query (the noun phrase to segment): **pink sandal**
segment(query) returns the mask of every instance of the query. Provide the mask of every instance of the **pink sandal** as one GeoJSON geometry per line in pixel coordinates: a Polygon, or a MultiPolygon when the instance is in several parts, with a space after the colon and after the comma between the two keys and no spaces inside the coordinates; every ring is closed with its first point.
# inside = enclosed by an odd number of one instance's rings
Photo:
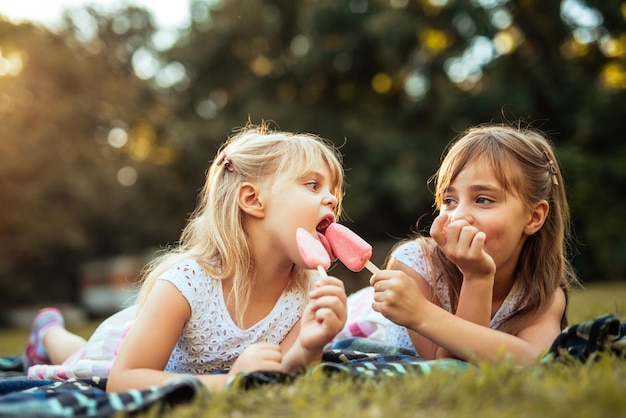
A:
{"type": "Polygon", "coordinates": [[[51,327],[56,326],[64,327],[64,319],[60,311],[56,308],[49,307],[40,310],[34,318],[28,342],[23,358],[23,369],[27,371],[29,367],[36,364],[49,364],[50,360],[42,339],[46,333],[51,327]]]}

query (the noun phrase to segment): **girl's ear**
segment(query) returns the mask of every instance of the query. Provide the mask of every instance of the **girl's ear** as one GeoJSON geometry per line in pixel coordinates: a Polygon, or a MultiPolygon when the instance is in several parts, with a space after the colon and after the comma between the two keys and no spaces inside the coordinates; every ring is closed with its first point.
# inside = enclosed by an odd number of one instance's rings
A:
{"type": "Polygon", "coordinates": [[[265,214],[265,207],[258,186],[249,182],[244,182],[239,186],[238,203],[242,211],[256,218],[264,218],[265,214]]]}
{"type": "Polygon", "coordinates": [[[524,229],[524,231],[528,236],[535,234],[543,225],[547,217],[549,210],[549,203],[545,200],[541,200],[535,204],[533,209],[529,220],[524,229]]]}

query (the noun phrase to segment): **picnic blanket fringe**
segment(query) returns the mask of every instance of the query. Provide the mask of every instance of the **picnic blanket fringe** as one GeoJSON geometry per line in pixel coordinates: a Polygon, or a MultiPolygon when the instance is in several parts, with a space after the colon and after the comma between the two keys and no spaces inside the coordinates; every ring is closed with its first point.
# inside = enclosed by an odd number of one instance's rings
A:
{"type": "MultiPolygon", "coordinates": [[[[106,393],[106,379],[73,379],[66,381],[34,381],[26,379],[20,371],[21,363],[17,356],[0,359],[0,417],[86,417],[105,418],[118,414],[127,416],[152,408],[158,408],[157,412],[196,400],[200,397],[210,403],[209,393],[199,380],[190,375],[178,376],[164,385],[118,393],[106,393]]],[[[352,338],[339,341],[325,351],[321,362],[309,368],[304,376],[315,374],[332,375],[337,373],[358,378],[379,378],[403,376],[409,373],[425,375],[435,370],[462,371],[472,366],[462,361],[450,359],[425,361],[412,351],[361,338],[352,338]]],[[[543,362],[559,361],[563,360],[585,362],[605,353],[621,356],[626,355],[626,323],[622,323],[615,315],[606,314],[589,321],[568,327],[556,338],[543,362]]],[[[247,390],[267,384],[287,384],[304,375],[278,372],[254,372],[237,374],[228,381],[227,390],[247,390]]]]}

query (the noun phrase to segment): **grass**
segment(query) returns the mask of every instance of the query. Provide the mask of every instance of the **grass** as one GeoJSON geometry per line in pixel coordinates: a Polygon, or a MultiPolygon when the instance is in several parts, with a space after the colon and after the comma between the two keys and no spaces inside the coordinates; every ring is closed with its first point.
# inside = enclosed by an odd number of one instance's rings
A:
{"type": "MultiPolygon", "coordinates": [[[[552,363],[523,368],[504,362],[482,364],[464,371],[436,370],[427,375],[412,373],[402,377],[371,379],[357,379],[341,375],[326,376],[315,373],[308,374],[287,385],[268,385],[246,391],[233,390],[198,398],[193,402],[168,411],[151,410],[141,415],[146,417],[159,416],[176,418],[191,417],[258,417],[273,418],[297,416],[318,417],[456,417],[568,417],[626,417],[626,360],[607,356],[588,364],[572,364],[552,363]]],[[[570,304],[570,323],[582,322],[604,313],[614,313],[624,320],[626,312],[626,283],[609,283],[592,285],[572,292],[570,304]]],[[[14,354],[23,348],[28,330],[1,330],[0,355],[14,354]]],[[[96,324],[90,324],[73,330],[87,336],[96,324]]]]}
{"type": "Polygon", "coordinates": [[[307,376],[290,385],[269,385],[245,392],[226,392],[175,409],[163,415],[169,417],[284,417],[299,416],[336,418],[343,417],[499,417],[604,417],[623,416],[626,412],[626,399],[623,395],[626,384],[626,367],[621,360],[605,358],[595,364],[575,366],[555,364],[526,369],[517,368],[507,364],[485,365],[462,372],[435,371],[428,375],[409,374],[403,377],[376,380],[366,379],[353,379],[342,376],[327,377],[307,376]]]}
{"type": "Polygon", "coordinates": [[[605,313],[612,313],[618,316],[622,321],[626,321],[626,282],[608,282],[589,285],[582,288],[576,288],[572,290],[568,310],[569,323],[573,324],[588,320],[605,313]]]}

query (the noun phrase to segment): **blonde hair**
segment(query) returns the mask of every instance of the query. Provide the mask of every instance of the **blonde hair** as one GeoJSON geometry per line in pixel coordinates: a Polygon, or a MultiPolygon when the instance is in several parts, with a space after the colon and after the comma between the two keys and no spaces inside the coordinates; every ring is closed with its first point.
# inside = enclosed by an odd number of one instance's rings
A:
{"type": "MultiPolygon", "coordinates": [[[[166,270],[184,259],[194,259],[212,277],[218,279],[233,278],[232,296],[236,310],[235,321],[239,323],[250,298],[251,282],[255,275],[255,267],[238,203],[238,188],[244,182],[266,182],[284,175],[296,178],[322,164],[328,166],[335,188],[335,196],[337,200],[337,217],[341,214],[344,175],[341,154],[330,142],[312,134],[273,131],[264,123],[258,126],[249,124],[229,138],[219,149],[208,171],[204,186],[199,196],[198,204],[184,228],[178,245],[164,253],[147,265],[143,273],[143,280],[138,299],[139,308],[145,303],[159,276],[166,270]]],[[[308,271],[294,265],[294,280],[289,284],[303,291],[308,288],[308,271]]]]}
{"type": "MultiPolygon", "coordinates": [[[[526,128],[503,125],[481,125],[469,129],[451,144],[439,169],[429,182],[435,181],[435,207],[441,209],[444,192],[458,175],[469,163],[478,161],[483,165],[490,168],[505,190],[519,197],[528,207],[541,200],[547,200],[549,207],[547,218],[539,231],[526,239],[517,263],[515,280],[520,282],[523,296],[513,311],[499,329],[512,333],[516,332],[520,320],[544,308],[560,286],[567,296],[570,284],[579,283],[569,260],[572,239],[569,209],[562,175],[550,141],[538,131],[526,128]]],[[[463,277],[459,270],[430,239],[421,237],[424,254],[432,253],[432,262],[441,275],[435,280],[442,280],[449,291],[452,309],[456,310],[463,277]]],[[[565,311],[561,323],[562,328],[568,324],[565,311]]]]}

